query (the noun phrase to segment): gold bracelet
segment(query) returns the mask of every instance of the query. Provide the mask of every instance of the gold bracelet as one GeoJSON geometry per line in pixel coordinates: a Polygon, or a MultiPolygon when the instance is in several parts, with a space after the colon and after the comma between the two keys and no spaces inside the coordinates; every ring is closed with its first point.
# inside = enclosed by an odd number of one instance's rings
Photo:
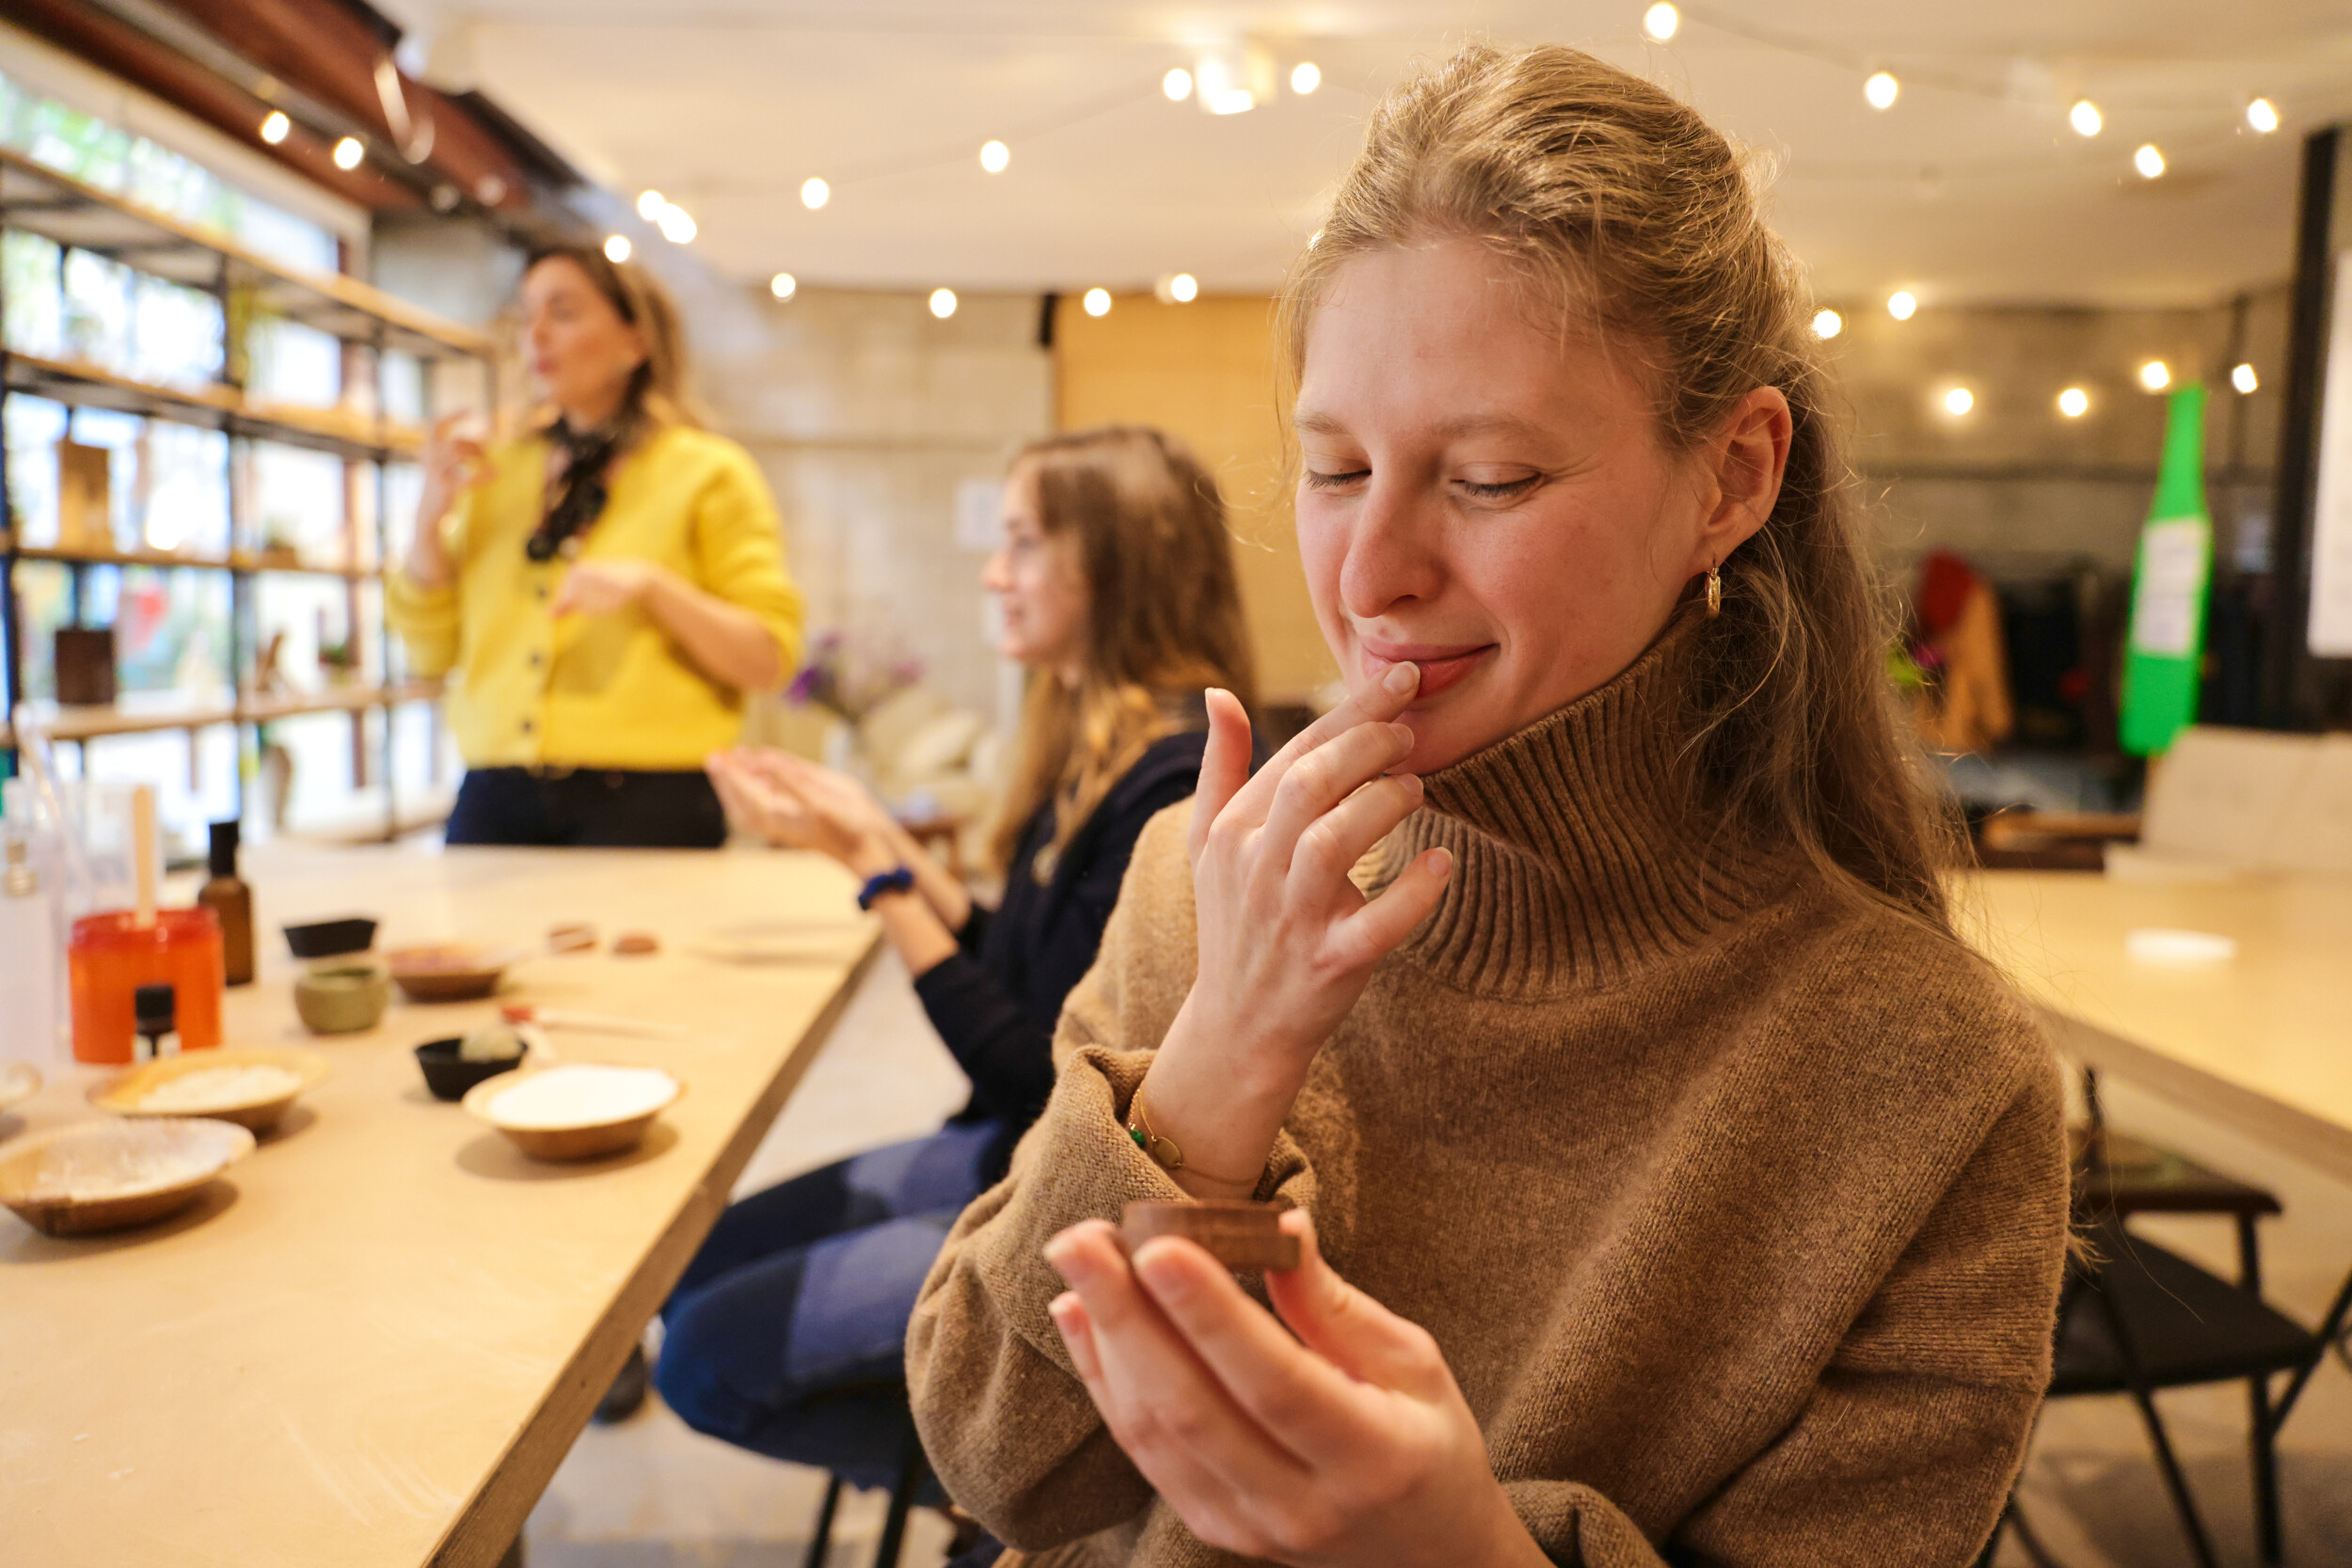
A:
{"type": "Polygon", "coordinates": [[[1246,1186],[1254,1191],[1263,1173],[1245,1179],[1223,1177],[1188,1164],[1180,1147],[1173,1140],[1156,1132],[1151,1126],[1145,1113],[1139,1086],[1131,1097],[1129,1120],[1125,1129],[1136,1146],[1170,1174],[1188,1168],[1194,1169],[1196,1174],[1226,1185],[1246,1186]]]}

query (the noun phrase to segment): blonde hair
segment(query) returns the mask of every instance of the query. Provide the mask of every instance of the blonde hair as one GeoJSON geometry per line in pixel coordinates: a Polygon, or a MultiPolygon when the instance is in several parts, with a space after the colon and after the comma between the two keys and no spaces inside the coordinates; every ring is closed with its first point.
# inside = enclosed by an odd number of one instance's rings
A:
{"type": "Polygon", "coordinates": [[[598,247],[559,244],[532,251],[524,268],[524,277],[545,261],[564,261],[578,267],[626,324],[640,331],[647,356],[631,375],[619,416],[634,439],[672,424],[699,429],[706,421],[690,388],[691,366],[681,316],[671,294],[653,274],[634,261],[613,262],[598,247]]]}
{"type": "Polygon", "coordinates": [[[1040,522],[1047,537],[1068,548],[1088,591],[1081,675],[1074,686],[1045,671],[1032,673],[1011,781],[990,843],[997,869],[1009,869],[1026,823],[1049,800],[1057,809],[1053,847],[1056,855],[1151,744],[1191,721],[1171,709],[1176,700],[1206,686],[1221,686],[1254,706],[1254,678],[1224,506],[1215,479],[1181,443],[1148,427],[1106,426],[1046,437],[1023,447],[1009,467],[1033,476],[1040,522]]]}
{"type": "Polygon", "coordinates": [[[1327,222],[1289,277],[1277,316],[1294,396],[1318,302],[1350,259],[1383,248],[1467,239],[1510,262],[1566,331],[1584,325],[1638,363],[1670,451],[1698,449],[1751,389],[1773,386],[1788,398],[1793,430],[1786,477],[1772,516],[1724,565],[1722,613],[1697,635],[1688,706],[1692,747],[1708,802],[1726,824],[1769,842],[1792,844],[1840,887],[1950,928],[1938,872],[1948,838],[1895,726],[1883,659],[1890,627],[1866,565],[1830,379],[1809,328],[1811,305],[1795,262],[1766,225],[1740,158],[1720,132],[1661,88],[1580,51],[1555,45],[1511,51],[1475,44],[1391,90],[1374,113],[1363,148],[1342,182],[1327,222]]]}

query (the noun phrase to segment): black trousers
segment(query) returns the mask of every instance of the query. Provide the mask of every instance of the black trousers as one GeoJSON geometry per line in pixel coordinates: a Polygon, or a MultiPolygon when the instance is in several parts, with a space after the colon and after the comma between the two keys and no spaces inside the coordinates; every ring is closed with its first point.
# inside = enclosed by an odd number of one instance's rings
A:
{"type": "Polygon", "coordinates": [[[716,791],[705,772],[501,768],[468,769],[445,831],[447,844],[596,847],[717,848],[724,843],[728,829],[716,791]]]}

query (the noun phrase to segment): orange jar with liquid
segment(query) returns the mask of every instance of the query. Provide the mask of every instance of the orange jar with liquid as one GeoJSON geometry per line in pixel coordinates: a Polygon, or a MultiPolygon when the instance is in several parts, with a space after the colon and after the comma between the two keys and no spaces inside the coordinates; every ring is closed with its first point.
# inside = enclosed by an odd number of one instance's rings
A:
{"type": "Polygon", "coordinates": [[[211,908],[156,910],[151,923],[142,927],[135,911],[114,911],[74,920],[68,953],[73,1055],[83,1064],[121,1065],[135,1060],[135,993],[140,986],[165,982],[175,988],[177,1031],[182,1051],[219,1046],[225,975],[223,931],[211,908]]]}

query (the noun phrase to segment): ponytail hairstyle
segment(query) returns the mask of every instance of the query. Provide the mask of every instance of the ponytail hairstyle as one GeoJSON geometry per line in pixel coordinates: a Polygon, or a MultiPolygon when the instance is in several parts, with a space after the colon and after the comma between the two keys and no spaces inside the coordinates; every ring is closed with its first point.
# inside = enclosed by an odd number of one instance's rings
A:
{"type": "Polygon", "coordinates": [[[1950,826],[1936,811],[1898,729],[1883,659],[1891,633],[1857,535],[1855,490],[1834,410],[1834,388],[1808,324],[1813,308],[1797,264],[1766,225],[1740,155],[1701,116],[1656,86],[1575,49],[1550,45],[1509,51],[1479,43],[1391,89],[1374,113],[1362,149],[1340,183],[1327,222],[1292,271],[1278,307],[1278,329],[1293,404],[1317,306],[1350,260],[1382,248],[1471,241],[1513,266],[1537,306],[1625,353],[1646,381],[1667,451],[1697,451],[1754,388],[1776,387],[1788,403],[1793,433],[1785,481],[1771,517],[1722,566],[1722,612],[1695,636],[1687,726],[1706,800],[1718,821],[1758,841],[1794,846],[1836,886],[1950,930],[1939,866],[1949,863],[1950,826]]]}
{"type": "Polygon", "coordinates": [[[1197,722],[1188,699],[1202,687],[1222,686],[1254,709],[1254,674],[1224,506],[1216,480],[1183,444],[1152,428],[1106,426],[1045,437],[1021,448],[1009,467],[1033,477],[1041,525],[1048,540],[1067,550],[1087,588],[1081,672],[1074,685],[1042,669],[1031,673],[1010,784],[990,840],[991,858],[999,871],[1009,870],[1029,818],[1050,800],[1057,814],[1051,851],[1056,856],[1152,741],[1197,722]]]}

